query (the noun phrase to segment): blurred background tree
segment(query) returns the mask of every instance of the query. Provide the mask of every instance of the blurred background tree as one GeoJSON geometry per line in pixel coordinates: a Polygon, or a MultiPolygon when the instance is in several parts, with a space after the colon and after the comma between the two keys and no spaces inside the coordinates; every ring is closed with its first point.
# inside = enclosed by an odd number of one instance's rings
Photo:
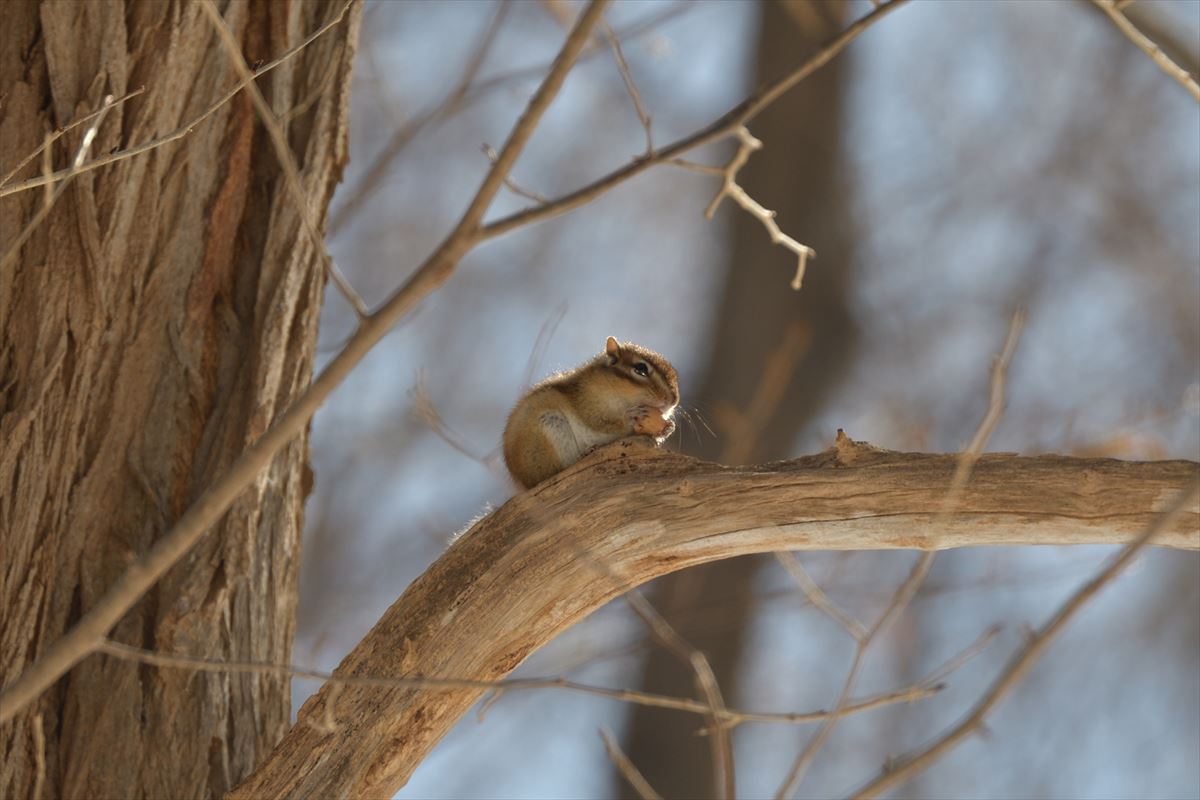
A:
{"type": "MultiPolygon", "coordinates": [[[[854,235],[849,182],[841,173],[846,161],[841,152],[846,62],[839,58],[762,113],[753,126],[756,136],[772,145],[769,157],[754,157],[739,175],[739,182],[763,205],[777,212],[779,223],[821,253],[798,295],[785,288],[786,254],[774,246],[757,219],[729,207],[723,211],[731,218],[730,249],[724,261],[704,366],[688,395],[698,399],[715,435],[681,440],[680,447],[702,458],[736,465],[782,459],[796,454],[795,442],[841,379],[855,355],[857,331],[849,306],[854,235]],[[755,274],[775,267],[774,276],[755,274]]],[[[651,597],[656,606],[693,645],[706,653],[720,686],[737,687],[743,648],[755,611],[755,580],[764,558],[743,557],[692,569],[661,579],[651,597]],[[712,609],[706,614],[694,613],[699,602],[712,609]]],[[[694,735],[697,721],[677,713],[640,705],[631,710],[628,752],[652,786],[667,797],[716,797],[711,771],[695,768],[709,759],[708,739],[694,735]]],[[[754,83],[766,83],[811,55],[843,28],[850,3],[791,1],[762,4],[757,38],[754,83]]],[[[693,671],[661,647],[646,652],[640,685],[649,691],[678,696],[695,694],[693,671]]]]}

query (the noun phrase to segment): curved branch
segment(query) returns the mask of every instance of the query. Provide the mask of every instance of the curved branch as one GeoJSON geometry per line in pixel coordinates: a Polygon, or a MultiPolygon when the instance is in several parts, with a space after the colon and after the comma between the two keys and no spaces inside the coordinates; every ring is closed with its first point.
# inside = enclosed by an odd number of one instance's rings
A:
{"type": "MultiPolygon", "coordinates": [[[[733,469],[642,447],[630,439],[610,445],[561,474],[516,497],[472,527],[406,590],[338,668],[337,675],[454,675],[483,680],[503,678],[540,646],[630,587],[692,565],[751,553],[808,549],[940,549],[976,545],[1124,543],[1140,533],[1200,469],[1191,461],[1138,462],[1046,456],[993,455],[981,457],[952,517],[937,513],[957,463],[957,456],[896,453],[856,443],[841,435],[835,448],[811,457],[765,465],[733,469]]],[[[343,685],[335,696],[328,685],[305,703],[294,726],[273,753],[232,796],[242,798],[292,796],[389,796],[402,786],[427,753],[482,694],[480,688],[367,688],[343,685]],[[333,700],[340,727],[332,733],[319,724],[333,700]]],[[[1200,508],[1188,508],[1155,541],[1162,546],[1200,550],[1200,508]]]]}

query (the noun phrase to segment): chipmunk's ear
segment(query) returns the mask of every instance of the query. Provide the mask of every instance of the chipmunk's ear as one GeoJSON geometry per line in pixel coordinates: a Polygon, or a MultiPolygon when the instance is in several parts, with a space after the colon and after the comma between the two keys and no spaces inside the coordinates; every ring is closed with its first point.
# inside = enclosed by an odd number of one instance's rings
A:
{"type": "Polygon", "coordinates": [[[615,364],[619,361],[620,355],[620,348],[619,344],[615,338],[609,335],[606,342],[606,353],[609,358],[610,364],[615,364]]]}

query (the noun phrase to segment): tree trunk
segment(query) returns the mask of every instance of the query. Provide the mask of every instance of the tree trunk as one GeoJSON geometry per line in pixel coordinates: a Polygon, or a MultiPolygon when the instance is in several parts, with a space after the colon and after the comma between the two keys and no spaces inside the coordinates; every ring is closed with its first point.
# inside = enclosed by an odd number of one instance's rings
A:
{"type": "MultiPolygon", "coordinates": [[[[0,600],[0,680],[8,684],[87,609],[310,381],[324,278],[316,244],[306,237],[276,156],[244,91],[178,141],[79,175],[68,183],[51,212],[0,271],[0,600]]],[[[282,736],[289,722],[290,682],[283,677],[156,671],[93,655],[0,731],[0,797],[193,797],[221,795],[239,782],[282,736]]],[[[43,142],[44,134],[101,107],[103,96],[146,90],[106,114],[88,157],[140,144],[187,126],[235,85],[239,77],[199,4],[153,0],[107,0],[100,2],[7,2],[0,34],[0,172],[6,173],[43,142]]],[[[302,505],[310,484],[306,436],[293,442],[205,539],[120,622],[111,637],[138,646],[236,660],[286,661],[292,645],[302,505]]],[[[347,157],[348,82],[359,13],[356,6],[344,21],[257,82],[282,124],[314,214],[321,220],[347,157]]],[[[342,11],[342,4],[296,0],[290,3],[217,3],[251,65],[279,57],[342,11]]],[[[45,196],[40,188],[0,198],[1,243],[6,250],[38,212],[45,196]]],[[[89,123],[70,131],[53,146],[53,170],[70,165],[89,123]]],[[[15,183],[41,174],[40,156],[12,178],[15,183]]]]}
{"type": "MultiPolygon", "coordinates": [[[[842,133],[841,99],[847,62],[838,58],[764,112],[750,127],[766,147],[751,158],[739,177],[753,198],[776,212],[786,233],[815,248],[820,257],[812,263],[799,294],[787,288],[796,258],[773,243],[760,222],[728,201],[722,213],[733,215],[733,242],[705,376],[689,397],[699,400],[721,438],[701,439],[695,453],[702,458],[738,465],[793,456],[798,436],[840,380],[856,350],[857,330],[849,312],[847,298],[853,242],[845,181],[839,175],[842,133]],[[762,392],[773,362],[779,366],[778,390],[762,392]]],[[[728,701],[734,696],[745,633],[754,614],[753,581],[762,560],[751,557],[717,562],[670,576],[656,583],[651,601],[691,644],[706,654],[728,701]],[[695,604],[720,599],[720,620],[694,613],[695,604]]],[[[709,740],[694,735],[695,720],[664,710],[640,705],[632,711],[626,751],[654,788],[669,798],[716,797],[711,771],[696,767],[709,761],[709,740]]],[[[847,4],[792,0],[762,4],[756,79],[760,84],[783,74],[840,31],[847,4]]],[[[694,673],[666,650],[656,647],[647,655],[640,684],[647,691],[676,695],[694,695],[694,673]]],[[[632,788],[620,780],[623,795],[633,800],[632,788]]]]}

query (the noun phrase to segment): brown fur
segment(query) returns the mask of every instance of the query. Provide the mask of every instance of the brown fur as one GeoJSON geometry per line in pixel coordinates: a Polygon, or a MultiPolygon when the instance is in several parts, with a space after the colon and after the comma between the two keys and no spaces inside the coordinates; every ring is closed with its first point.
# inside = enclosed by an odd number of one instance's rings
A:
{"type": "Polygon", "coordinates": [[[578,368],[553,375],[532,388],[516,405],[508,418],[503,439],[505,462],[516,483],[527,489],[564,469],[594,447],[629,435],[647,435],[661,442],[675,429],[671,417],[679,399],[677,375],[670,363],[658,353],[631,343],[618,343],[610,337],[605,351],[578,368]],[[648,375],[638,375],[637,366],[645,363],[648,375]]]}

